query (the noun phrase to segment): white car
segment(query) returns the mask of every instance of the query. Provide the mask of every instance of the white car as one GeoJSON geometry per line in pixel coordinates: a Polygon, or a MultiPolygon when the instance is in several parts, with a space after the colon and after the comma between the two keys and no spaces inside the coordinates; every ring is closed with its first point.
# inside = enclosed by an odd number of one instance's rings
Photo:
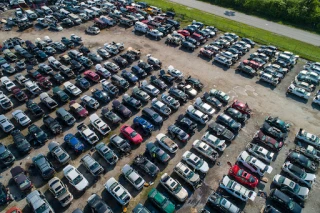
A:
{"type": "Polygon", "coordinates": [[[1,92],[0,93],[0,106],[5,110],[11,109],[13,107],[13,103],[11,101],[6,95],[1,92]]]}
{"type": "Polygon", "coordinates": [[[68,189],[61,180],[57,177],[53,177],[52,179],[48,181],[49,189],[54,196],[60,203],[62,207],[64,207],[71,203],[72,199],[73,201],[73,196],[68,190],[68,189]]]}
{"type": "Polygon", "coordinates": [[[135,189],[140,190],[142,189],[145,183],[145,181],[138,173],[138,172],[133,169],[130,165],[126,164],[125,164],[121,171],[125,178],[133,185],[135,189]]]}
{"type": "Polygon", "coordinates": [[[171,194],[177,199],[181,202],[185,202],[188,197],[188,193],[186,189],[176,180],[171,177],[166,173],[165,173],[161,176],[160,180],[160,184],[171,194]]]}
{"type": "Polygon", "coordinates": [[[89,143],[92,145],[93,144],[94,144],[99,141],[99,137],[95,134],[95,132],[91,130],[88,126],[83,123],[81,123],[77,126],[77,130],[82,137],[89,143]]]}
{"type": "Polygon", "coordinates": [[[51,65],[54,69],[58,70],[62,65],[59,61],[52,56],[50,56],[49,58],[48,56],[48,60],[50,67],[51,65]]]}
{"type": "Polygon", "coordinates": [[[293,84],[297,87],[301,88],[307,91],[307,92],[311,92],[315,90],[315,85],[307,83],[302,81],[295,80],[290,83],[293,84]]]}
{"type": "Polygon", "coordinates": [[[264,81],[274,86],[277,86],[280,82],[279,78],[275,77],[274,77],[270,74],[262,72],[261,71],[260,79],[258,80],[263,81],[264,81]]]}
{"type": "Polygon", "coordinates": [[[16,110],[13,112],[12,113],[13,118],[20,124],[20,125],[25,126],[31,123],[31,121],[29,117],[21,110],[16,110]]]}
{"type": "Polygon", "coordinates": [[[208,104],[202,101],[202,100],[199,96],[194,103],[194,107],[204,113],[210,116],[213,116],[214,112],[215,114],[215,109],[208,104]]]}
{"type": "Polygon", "coordinates": [[[0,126],[3,131],[7,133],[8,132],[9,132],[15,128],[15,127],[6,116],[2,114],[1,116],[0,114],[0,126]]]}
{"type": "Polygon", "coordinates": [[[57,107],[58,106],[57,102],[48,95],[48,93],[44,92],[40,94],[40,101],[46,106],[50,109],[53,109],[57,107]]]}
{"type": "Polygon", "coordinates": [[[37,95],[41,93],[42,92],[41,90],[36,83],[31,81],[32,80],[27,80],[29,81],[26,81],[24,85],[27,90],[34,95],[37,95]]]}
{"type": "Polygon", "coordinates": [[[278,174],[274,176],[273,180],[273,184],[282,189],[282,190],[284,189],[286,193],[292,196],[294,195],[291,194],[295,194],[294,196],[295,196],[302,200],[306,200],[308,197],[309,190],[307,187],[303,187],[301,186],[297,183],[288,178],[285,177],[279,174],[278,174]]]}
{"type": "Polygon", "coordinates": [[[25,76],[20,73],[19,73],[14,76],[14,77],[17,82],[22,86],[24,86],[25,82],[27,82],[29,79],[25,77],[25,76]]]}
{"type": "Polygon", "coordinates": [[[124,205],[128,204],[131,199],[132,198],[130,194],[119,182],[114,179],[116,178],[111,177],[104,185],[107,191],[122,205],[124,205]]]}
{"type": "Polygon", "coordinates": [[[77,189],[77,191],[81,191],[85,190],[88,186],[89,184],[86,178],[73,166],[69,164],[63,169],[63,173],[66,178],[68,179],[69,183],[77,189]]]}
{"type": "Polygon", "coordinates": [[[68,81],[63,84],[65,89],[70,93],[75,96],[77,96],[81,94],[82,92],[80,89],[69,81],[68,81]]]}
{"type": "Polygon", "coordinates": [[[205,174],[209,171],[209,167],[207,162],[193,153],[189,151],[187,151],[183,154],[182,158],[186,163],[196,170],[200,172],[205,174]]]}
{"type": "Polygon", "coordinates": [[[287,92],[288,93],[290,93],[295,95],[301,98],[308,100],[311,94],[312,93],[308,92],[304,89],[297,87],[293,84],[292,84],[288,87],[287,92]]]}
{"type": "Polygon", "coordinates": [[[178,79],[182,79],[183,77],[183,73],[179,70],[175,69],[171,64],[169,67],[168,65],[168,73],[172,76],[178,79]]]}
{"type": "Polygon", "coordinates": [[[16,86],[8,77],[5,76],[1,78],[1,83],[9,92],[13,89],[12,88],[16,86]]]}
{"type": "Polygon", "coordinates": [[[238,198],[243,201],[247,201],[249,199],[252,201],[254,201],[257,195],[256,192],[253,191],[248,189],[239,183],[235,181],[230,179],[226,174],[220,182],[219,186],[226,191],[237,198],[238,198]]]}
{"type": "Polygon", "coordinates": [[[161,92],[157,89],[157,88],[150,84],[149,85],[145,79],[144,81],[142,81],[141,89],[147,93],[151,96],[155,97],[156,96],[161,92]]]}
{"type": "Polygon", "coordinates": [[[178,149],[178,145],[172,140],[169,137],[162,133],[161,133],[156,136],[156,138],[157,142],[165,149],[169,151],[171,153],[176,153],[178,149]]]}
{"type": "Polygon", "coordinates": [[[95,113],[89,116],[91,125],[103,135],[104,135],[108,134],[111,130],[109,126],[96,114],[95,113]]]}
{"type": "Polygon", "coordinates": [[[152,30],[147,32],[147,35],[150,36],[154,37],[155,38],[160,40],[161,38],[162,36],[163,38],[163,33],[155,29],[152,30]]]}
{"type": "Polygon", "coordinates": [[[299,72],[299,74],[306,75],[307,75],[314,79],[314,80],[319,82],[320,80],[320,75],[318,73],[311,71],[303,70],[299,72]]]}
{"type": "Polygon", "coordinates": [[[225,150],[227,146],[225,142],[225,140],[222,140],[215,136],[211,134],[209,133],[211,132],[207,132],[202,136],[201,140],[205,142],[212,147],[220,151],[221,152],[225,150]]]}
{"type": "Polygon", "coordinates": [[[194,189],[198,188],[202,185],[202,181],[199,174],[196,173],[185,164],[181,162],[180,162],[174,167],[173,171],[184,180],[191,185],[194,189]]]}
{"type": "Polygon", "coordinates": [[[214,57],[214,62],[220,63],[221,64],[227,67],[228,68],[230,68],[231,64],[232,66],[232,62],[229,58],[223,57],[225,56],[216,55],[215,59],[214,57]]]}
{"type": "Polygon", "coordinates": [[[270,174],[271,173],[273,169],[271,166],[267,165],[261,161],[257,159],[257,158],[250,155],[249,155],[247,151],[242,151],[238,157],[237,160],[237,162],[241,164],[247,168],[250,172],[257,174],[262,177],[264,174],[266,172],[270,174]]]}
{"type": "Polygon", "coordinates": [[[96,35],[100,33],[100,29],[98,27],[90,26],[84,31],[89,34],[93,34],[96,35]]]}
{"type": "Polygon", "coordinates": [[[189,116],[198,122],[202,124],[206,124],[209,120],[209,119],[208,115],[205,114],[198,110],[193,107],[195,106],[189,105],[186,112],[189,116]]]}

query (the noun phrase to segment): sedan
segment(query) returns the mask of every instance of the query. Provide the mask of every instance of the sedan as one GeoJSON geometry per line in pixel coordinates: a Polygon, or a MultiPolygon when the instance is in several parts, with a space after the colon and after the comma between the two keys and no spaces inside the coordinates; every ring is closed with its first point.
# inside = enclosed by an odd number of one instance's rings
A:
{"type": "Polygon", "coordinates": [[[12,113],[13,118],[20,124],[20,125],[25,126],[31,123],[31,119],[21,110],[16,110],[13,112],[12,113]]]}
{"type": "Polygon", "coordinates": [[[94,193],[88,198],[87,202],[90,207],[91,207],[92,211],[92,212],[99,213],[111,213],[112,211],[110,207],[106,204],[100,196],[94,193]]]}
{"type": "Polygon", "coordinates": [[[123,125],[120,129],[120,131],[124,137],[130,141],[134,144],[136,145],[142,143],[143,139],[142,136],[129,126],[127,125],[123,125]]]}
{"type": "Polygon", "coordinates": [[[127,118],[131,117],[132,113],[129,109],[122,104],[119,102],[121,101],[115,100],[112,102],[112,106],[113,110],[121,114],[123,117],[127,118]]]}
{"type": "Polygon", "coordinates": [[[265,134],[260,130],[261,131],[258,131],[254,134],[253,141],[256,142],[263,144],[278,152],[279,151],[281,150],[284,144],[282,141],[278,141],[275,139],[265,134]]]}
{"type": "Polygon", "coordinates": [[[262,127],[261,129],[262,131],[263,132],[268,135],[278,140],[285,140],[287,136],[287,133],[283,133],[278,129],[277,128],[272,126],[268,123],[265,122],[262,127]]]}
{"type": "Polygon", "coordinates": [[[182,142],[186,143],[190,137],[189,134],[188,134],[180,128],[178,126],[174,125],[170,125],[168,128],[168,132],[171,137],[173,138],[177,138],[182,142]]]}
{"type": "Polygon", "coordinates": [[[86,189],[88,187],[89,183],[85,177],[73,166],[69,164],[63,169],[63,173],[64,175],[67,179],[71,185],[75,187],[77,191],[82,191],[86,189]]]}
{"type": "Polygon", "coordinates": [[[183,154],[182,158],[186,163],[196,170],[204,174],[206,174],[209,170],[209,168],[208,163],[201,158],[189,151],[187,151],[183,154]]]}
{"type": "Polygon", "coordinates": [[[228,128],[232,131],[236,133],[240,131],[241,127],[241,124],[237,122],[229,116],[225,114],[221,113],[223,114],[218,115],[217,119],[217,123],[219,123],[226,126],[228,128]]]}
{"type": "Polygon", "coordinates": [[[317,163],[312,161],[308,158],[301,154],[296,152],[292,152],[288,155],[287,160],[290,162],[294,164],[296,164],[303,168],[307,171],[314,173],[316,172],[318,168],[318,164],[317,163]]]}
{"type": "Polygon", "coordinates": [[[70,133],[66,135],[65,134],[64,140],[69,147],[73,149],[76,153],[80,153],[84,151],[84,147],[85,148],[83,143],[77,138],[72,134],[70,133]]]}
{"type": "Polygon", "coordinates": [[[127,180],[128,180],[131,185],[133,185],[136,190],[140,190],[144,187],[145,181],[138,173],[138,172],[133,169],[130,165],[126,164],[122,169],[122,173],[127,180]]]}
{"type": "Polygon", "coordinates": [[[124,205],[128,204],[131,199],[132,198],[130,194],[127,190],[128,189],[124,188],[118,181],[116,181],[112,176],[104,185],[107,191],[122,205],[124,205]]]}
{"type": "Polygon", "coordinates": [[[150,142],[146,144],[146,149],[149,154],[149,155],[163,163],[167,163],[171,158],[169,155],[160,148],[153,143],[154,142],[150,142]]]}
{"type": "Polygon", "coordinates": [[[101,142],[99,143],[95,146],[96,151],[100,154],[101,158],[102,156],[110,165],[114,165],[118,160],[118,158],[117,156],[107,145],[102,142],[101,142]]]}
{"type": "Polygon", "coordinates": [[[229,169],[229,171],[228,175],[232,177],[238,182],[243,185],[253,188],[257,187],[258,183],[259,183],[259,179],[253,175],[240,168],[238,165],[235,165],[229,169]]]}

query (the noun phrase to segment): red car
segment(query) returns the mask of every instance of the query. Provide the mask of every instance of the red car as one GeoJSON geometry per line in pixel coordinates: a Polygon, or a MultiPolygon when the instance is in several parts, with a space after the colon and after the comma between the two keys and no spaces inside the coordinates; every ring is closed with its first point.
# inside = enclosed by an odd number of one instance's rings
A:
{"type": "Polygon", "coordinates": [[[71,101],[70,101],[69,105],[70,111],[71,111],[79,117],[87,117],[88,115],[88,111],[81,105],[74,100],[73,100],[71,101]]]}
{"type": "Polygon", "coordinates": [[[177,32],[185,37],[190,36],[190,33],[186,30],[178,30],[177,32]]]}
{"type": "Polygon", "coordinates": [[[90,70],[88,70],[84,72],[84,76],[89,79],[93,81],[94,82],[99,82],[100,78],[100,77],[97,73],[90,70]]]}
{"type": "Polygon", "coordinates": [[[201,43],[202,44],[206,42],[207,41],[205,37],[201,36],[200,34],[194,33],[190,36],[190,37],[196,40],[196,41],[201,43]]]}
{"type": "Polygon", "coordinates": [[[232,108],[236,109],[242,113],[245,114],[250,115],[252,111],[249,107],[247,103],[244,103],[236,99],[231,106],[232,108]]]}
{"type": "Polygon", "coordinates": [[[263,67],[263,64],[261,64],[255,61],[251,60],[244,60],[243,63],[245,65],[247,65],[251,67],[256,70],[257,70],[263,67]]]}
{"type": "Polygon", "coordinates": [[[229,171],[228,175],[232,177],[238,182],[243,185],[248,186],[252,188],[254,188],[258,185],[259,181],[258,178],[249,173],[242,169],[237,165],[235,165],[229,169],[229,171]]]}
{"type": "Polygon", "coordinates": [[[253,140],[253,141],[258,142],[265,145],[270,147],[271,148],[276,151],[280,151],[283,146],[283,142],[282,141],[278,141],[275,139],[271,137],[266,135],[260,130],[259,131],[255,133],[253,140]]]}
{"type": "Polygon", "coordinates": [[[164,24],[166,21],[167,20],[166,17],[160,16],[156,16],[152,19],[154,19],[154,21],[159,22],[162,24],[164,24]]]}
{"type": "Polygon", "coordinates": [[[12,207],[5,212],[7,213],[22,213],[22,210],[20,208],[16,207],[12,207]]]}
{"type": "Polygon", "coordinates": [[[26,101],[28,100],[28,96],[19,88],[15,86],[15,88],[14,86],[11,90],[12,93],[15,97],[16,98],[20,101],[26,101]]]}
{"type": "Polygon", "coordinates": [[[39,85],[44,88],[46,89],[50,89],[52,87],[52,83],[46,78],[42,76],[41,76],[37,78],[37,81],[38,85],[39,85]]]}
{"type": "Polygon", "coordinates": [[[138,144],[142,143],[143,139],[142,136],[129,126],[127,125],[123,125],[120,129],[121,133],[123,134],[125,138],[132,142],[134,144],[138,144]]]}
{"type": "Polygon", "coordinates": [[[212,59],[214,55],[214,52],[208,49],[201,48],[200,51],[200,55],[201,55],[207,58],[212,59]]]}

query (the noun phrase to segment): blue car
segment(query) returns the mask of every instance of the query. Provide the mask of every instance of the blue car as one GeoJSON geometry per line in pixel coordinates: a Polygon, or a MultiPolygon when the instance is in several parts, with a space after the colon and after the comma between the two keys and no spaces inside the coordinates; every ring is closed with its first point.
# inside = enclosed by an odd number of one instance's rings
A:
{"type": "Polygon", "coordinates": [[[84,144],[80,141],[79,140],[79,139],[74,136],[74,135],[70,133],[66,135],[65,134],[64,140],[67,144],[69,146],[77,153],[80,153],[84,151],[84,144]]]}
{"type": "Polygon", "coordinates": [[[138,77],[137,77],[131,72],[129,72],[125,70],[123,70],[121,74],[122,77],[130,83],[134,84],[135,83],[139,80],[138,77]]]}
{"type": "Polygon", "coordinates": [[[147,74],[143,69],[138,66],[132,66],[131,71],[132,69],[132,71],[137,77],[141,78],[145,78],[147,75],[147,74]]]}
{"type": "Polygon", "coordinates": [[[81,89],[85,89],[85,90],[90,88],[91,85],[89,81],[85,78],[80,75],[78,76],[77,76],[75,85],[81,88],[81,89]]]}
{"type": "Polygon", "coordinates": [[[141,129],[144,135],[150,135],[151,133],[154,129],[154,125],[153,125],[143,118],[138,116],[134,118],[133,122],[134,126],[135,126],[141,129]]]}
{"type": "Polygon", "coordinates": [[[109,97],[107,92],[106,92],[102,90],[96,89],[92,91],[92,95],[94,99],[98,100],[100,102],[108,103],[110,101],[110,97],[109,97]]]}

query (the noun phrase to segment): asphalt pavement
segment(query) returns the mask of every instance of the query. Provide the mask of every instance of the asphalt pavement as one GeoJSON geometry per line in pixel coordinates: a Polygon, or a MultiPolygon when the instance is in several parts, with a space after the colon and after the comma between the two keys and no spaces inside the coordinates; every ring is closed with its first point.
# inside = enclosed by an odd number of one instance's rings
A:
{"type": "Polygon", "coordinates": [[[311,44],[318,46],[320,46],[320,35],[312,33],[295,28],[269,21],[242,13],[238,12],[235,12],[234,15],[229,15],[231,14],[226,15],[226,11],[230,11],[228,9],[213,5],[207,3],[194,0],[170,0],[170,1],[178,3],[210,13],[227,18],[233,20],[250,25],[255,27],[264,29],[269,31],[275,33],[292,38],[298,40],[311,44]]]}

